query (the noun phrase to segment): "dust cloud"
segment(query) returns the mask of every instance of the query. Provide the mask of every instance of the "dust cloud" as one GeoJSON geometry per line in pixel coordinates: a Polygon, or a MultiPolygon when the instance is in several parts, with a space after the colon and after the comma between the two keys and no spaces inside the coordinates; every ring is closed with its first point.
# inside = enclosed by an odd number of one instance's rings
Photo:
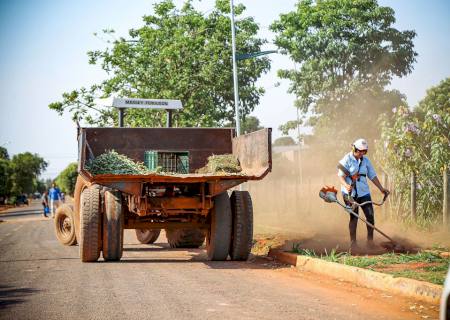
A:
{"type": "MultiPolygon", "coordinates": [[[[349,149],[331,153],[317,146],[312,145],[299,151],[298,146],[282,147],[283,150],[274,150],[272,172],[264,180],[246,183],[245,188],[250,192],[253,202],[255,235],[277,235],[283,242],[284,249],[291,251],[294,247],[313,250],[317,253],[330,253],[334,248],[337,252],[349,250],[350,240],[348,228],[349,214],[341,207],[334,203],[326,203],[319,196],[319,190],[325,185],[334,185],[340,191],[340,185],[337,175],[336,164],[349,149]]],[[[381,207],[375,207],[375,225],[387,234],[406,246],[411,253],[421,248],[429,248],[436,245],[450,247],[450,240],[447,233],[441,232],[424,232],[405,225],[392,218],[387,206],[381,207]]],[[[379,245],[378,249],[365,251],[361,253],[378,254],[387,252],[381,245],[388,240],[375,231],[375,243],[379,245]]],[[[365,246],[367,233],[365,224],[359,220],[357,232],[358,245],[365,246]]],[[[381,201],[382,195],[376,187],[369,182],[373,201],[381,201]]],[[[337,198],[342,201],[340,193],[337,198]]]]}

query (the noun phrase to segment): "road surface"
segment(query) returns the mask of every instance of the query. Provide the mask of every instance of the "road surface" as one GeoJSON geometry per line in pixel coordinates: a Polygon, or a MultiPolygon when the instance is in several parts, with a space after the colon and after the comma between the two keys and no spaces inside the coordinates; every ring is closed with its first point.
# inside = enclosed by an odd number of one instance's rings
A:
{"type": "Polygon", "coordinates": [[[53,220],[42,216],[40,205],[36,202],[30,206],[0,213],[0,287],[0,319],[171,319],[356,319],[438,319],[438,307],[390,295],[389,293],[357,287],[351,284],[297,271],[291,268],[260,257],[253,258],[251,262],[208,262],[203,249],[187,250],[169,249],[162,234],[155,245],[142,245],[135,239],[134,230],[127,230],[125,235],[124,256],[121,262],[81,263],[78,257],[78,246],[64,247],[57,242],[53,229],[53,220]]]}

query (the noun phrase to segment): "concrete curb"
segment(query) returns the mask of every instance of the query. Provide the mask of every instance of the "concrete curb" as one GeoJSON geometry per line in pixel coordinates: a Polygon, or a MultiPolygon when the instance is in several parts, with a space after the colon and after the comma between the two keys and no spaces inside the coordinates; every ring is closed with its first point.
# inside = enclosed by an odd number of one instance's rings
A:
{"type": "Polygon", "coordinates": [[[422,281],[400,277],[396,278],[391,275],[377,272],[357,267],[344,265],[339,263],[329,262],[321,259],[298,255],[278,250],[271,249],[267,255],[281,262],[296,266],[297,269],[322,274],[340,280],[351,282],[360,286],[384,291],[405,296],[434,304],[439,304],[442,291],[442,286],[437,285],[422,281]]]}

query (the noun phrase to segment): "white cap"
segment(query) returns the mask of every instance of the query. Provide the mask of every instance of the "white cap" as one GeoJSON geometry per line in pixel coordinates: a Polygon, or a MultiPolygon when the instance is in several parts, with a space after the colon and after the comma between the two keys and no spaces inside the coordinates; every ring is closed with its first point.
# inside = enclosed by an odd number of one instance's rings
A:
{"type": "Polygon", "coordinates": [[[357,139],[353,144],[354,147],[359,150],[368,150],[368,144],[366,140],[361,138],[362,139],[357,139]]]}

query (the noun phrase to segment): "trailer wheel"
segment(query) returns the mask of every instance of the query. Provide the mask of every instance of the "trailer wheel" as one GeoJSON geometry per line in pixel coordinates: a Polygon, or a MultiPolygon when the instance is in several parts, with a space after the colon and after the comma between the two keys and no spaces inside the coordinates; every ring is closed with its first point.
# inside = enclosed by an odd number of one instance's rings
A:
{"type": "Polygon", "coordinates": [[[251,197],[248,191],[233,191],[231,198],[231,206],[233,218],[233,227],[230,254],[231,259],[239,261],[247,260],[252,247],[253,235],[253,210],[251,197]]]}
{"type": "Polygon", "coordinates": [[[80,199],[81,206],[80,207],[80,237],[79,241],[80,251],[80,257],[83,262],[93,262],[97,261],[100,255],[101,247],[101,224],[100,191],[97,186],[92,186],[83,190],[80,199]]]}
{"type": "Polygon", "coordinates": [[[117,261],[121,259],[123,251],[123,238],[124,232],[123,223],[124,217],[122,211],[121,193],[118,191],[108,191],[110,190],[104,192],[104,205],[105,207],[103,219],[103,258],[107,261],[117,261]]]}
{"type": "Polygon", "coordinates": [[[151,244],[155,242],[158,238],[160,234],[161,230],[159,229],[135,229],[137,239],[140,243],[145,244],[151,244]]]}
{"type": "Polygon", "coordinates": [[[232,215],[229,196],[226,192],[224,192],[214,197],[214,206],[210,213],[210,227],[207,236],[206,244],[208,259],[211,260],[222,261],[227,259],[230,247],[232,227],[232,215]]]}
{"type": "Polygon", "coordinates": [[[64,245],[71,246],[76,244],[77,242],[75,231],[73,216],[73,210],[67,205],[62,205],[56,210],[54,222],[56,236],[59,242],[64,245]]]}
{"type": "Polygon", "coordinates": [[[166,229],[166,236],[169,244],[171,248],[197,248],[201,246],[205,240],[205,234],[202,230],[198,229],[166,229]]]}

